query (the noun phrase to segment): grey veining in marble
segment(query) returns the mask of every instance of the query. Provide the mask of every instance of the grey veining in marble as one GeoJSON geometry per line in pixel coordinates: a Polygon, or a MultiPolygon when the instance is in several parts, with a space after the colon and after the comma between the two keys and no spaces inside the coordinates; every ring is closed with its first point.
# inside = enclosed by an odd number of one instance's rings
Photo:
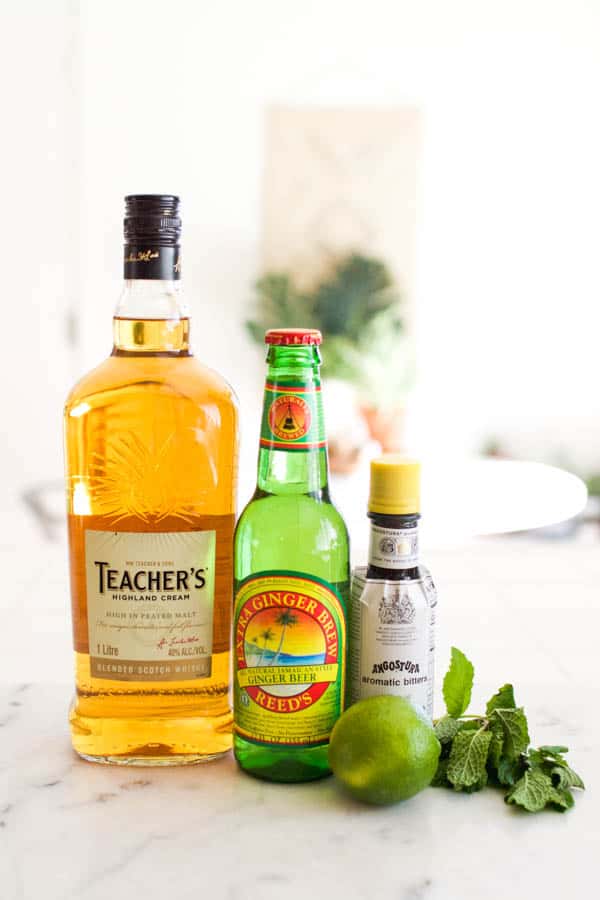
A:
{"type": "Polygon", "coordinates": [[[470,797],[432,788],[402,805],[385,809],[362,808],[339,792],[332,779],[304,786],[268,785],[240,774],[231,759],[204,766],[169,770],[135,770],[93,766],[77,759],[70,751],[65,720],[68,690],[62,686],[22,685],[2,690],[0,707],[0,894],[3,900],[99,900],[143,897],[147,900],[191,900],[206,896],[219,900],[262,900],[339,897],[459,900],[528,897],[562,898],[571,894],[578,883],[584,888],[595,864],[600,832],[592,769],[599,731],[586,714],[593,694],[572,696],[567,688],[554,688],[552,705],[539,691],[539,699],[530,696],[529,713],[539,743],[568,739],[574,762],[590,782],[588,795],[578,795],[576,808],[567,814],[526,815],[504,805],[500,794],[491,789],[470,797]]]}
{"type": "Polygon", "coordinates": [[[588,788],[568,814],[528,815],[505,805],[500,794],[491,789],[469,796],[432,788],[396,808],[362,808],[340,793],[332,779],[305,786],[268,785],[241,775],[231,759],[199,767],[165,770],[98,767],[82,762],[71,753],[66,720],[71,691],[71,664],[65,548],[46,546],[22,567],[5,566],[7,585],[0,597],[4,625],[0,633],[0,900],[262,900],[345,898],[381,900],[563,900],[579,893],[592,897],[600,840],[600,789],[594,768],[600,759],[600,728],[598,724],[597,647],[600,630],[600,555],[596,546],[492,540],[427,557],[440,593],[436,696],[439,710],[440,680],[452,643],[467,652],[477,669],[472,708],[482,708],[488,695],[509,679],[529,716],[532,738],[538,743],[565,743],[588,788]],[[30,572],[22,581],[16,572],[30,572]]]}

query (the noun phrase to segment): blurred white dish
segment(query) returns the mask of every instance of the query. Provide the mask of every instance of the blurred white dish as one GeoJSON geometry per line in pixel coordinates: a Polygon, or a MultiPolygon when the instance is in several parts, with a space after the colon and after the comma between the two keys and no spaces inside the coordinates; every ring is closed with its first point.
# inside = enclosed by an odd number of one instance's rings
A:
{"type": "MultiPolygon", "coordinates": [[[[551,525],[572,518],[581,512],[587,501],[587,488],[580,478],[563,470],[540,463],[477,458],[468,460],[422,461],[422,537],[425,544],[440,546],[455,543],[469,537],[529,530],[551,525]]],[[[366,458],[352,475],[332,477],[332,497],[344,516],[356,544],[361,548],[367,541],[366,505],[368,493],[369,462],[366,458]]]]}

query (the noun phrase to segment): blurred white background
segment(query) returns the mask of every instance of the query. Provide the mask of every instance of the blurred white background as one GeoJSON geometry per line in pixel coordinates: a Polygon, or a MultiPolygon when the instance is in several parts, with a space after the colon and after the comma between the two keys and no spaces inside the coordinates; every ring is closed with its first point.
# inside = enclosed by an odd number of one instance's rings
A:
{"type": "Polygon", "coordinates": [[[236,388],[246,413],[244,451],[253,456],[262,378],[261,355],[242,330],[261,263],[261,185],[265,112],[271,105],[348,107],[416,106],[421,112],[422,133],[413,307],[417,345],[418,380],[413,419],[420,444],[427,450],[474,451],[492,436],[502,436],[512,451],[531,459],[562,459],[579,468],[594,468],[600,444],[599,266],[600,154],[600,4],[577,0],[496,2],[375,0],[371,2],[200,2],[141,0],[86,2],[24,2],[0,4],[3,119],[2,161],[4,209],[0,222],[5,303],[3,481],[11,496],[29,481],[61,477],[60,409],[70,382],[109,352],[112,309],[120,287],[122,197],[130,191],[178,191],[183,202],[185,282],[194,320],[197,355],[224,373],[236,388]]]}

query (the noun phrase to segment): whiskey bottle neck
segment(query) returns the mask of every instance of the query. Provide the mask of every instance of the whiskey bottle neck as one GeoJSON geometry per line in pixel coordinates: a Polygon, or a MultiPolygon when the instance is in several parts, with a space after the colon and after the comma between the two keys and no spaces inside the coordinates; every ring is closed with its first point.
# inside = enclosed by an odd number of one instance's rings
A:
{"type": "Polygon", "coordinates": [[[179,281],[170,279],[143,279],[135,277],[125,280],[123,290],[118,302],[113,321],[113,355],[190,355],[189,336],[189,316],[182,295],[179,281]]]}

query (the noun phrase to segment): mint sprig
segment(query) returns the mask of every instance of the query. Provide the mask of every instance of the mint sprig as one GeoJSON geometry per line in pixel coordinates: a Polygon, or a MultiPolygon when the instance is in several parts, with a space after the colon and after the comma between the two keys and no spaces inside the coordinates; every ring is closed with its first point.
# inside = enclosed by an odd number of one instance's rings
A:
{"type": "Polygon", "coordinates": [[[524,709],[517,706],[512,684],[504,684],[487,702],[485,715],[467,715],[474,678],[474,666],[461,651],[453,647],[449,669],[444,679],[443,690],[447,714],[435,722],[435,731],[442,747],[439,765],[432,784],[469,792],[480,790],[489,781],[507,789],[504,800],[531,812],[537,812],[547,808],[565,812],[574,805],[573,788],[584,789],[584,783],[578,774],[570,768],[564,756],[568,748],[560,746],[531,747],[527,720],[524,709]]]}

